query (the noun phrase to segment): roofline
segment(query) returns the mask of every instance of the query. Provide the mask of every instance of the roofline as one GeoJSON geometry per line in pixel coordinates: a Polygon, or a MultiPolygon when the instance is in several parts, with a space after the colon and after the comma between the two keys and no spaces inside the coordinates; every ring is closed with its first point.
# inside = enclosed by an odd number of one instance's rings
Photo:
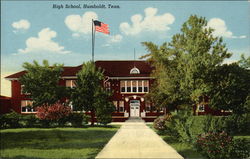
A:
{"type": "MultiPolygon", "coordinates": [[[[109,79],[155,79],[155,77],[109,77],[109,79]]],[[[75,76],[65,76],[61,77],[61,79],[77,79],[77,77],[75,76]]],[[[10,80],[10,81],[14,80],[18,80],[20,78],[5,78],[6,80],[10,80]]]]}

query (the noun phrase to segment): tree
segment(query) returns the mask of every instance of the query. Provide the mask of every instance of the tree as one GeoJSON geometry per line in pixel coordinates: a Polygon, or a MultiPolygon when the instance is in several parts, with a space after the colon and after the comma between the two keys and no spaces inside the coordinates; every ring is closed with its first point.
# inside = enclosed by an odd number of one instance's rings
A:
{"type": "Polygon", "coordinates": [[[108,92],[105,91],[102,86],[101,83],[104,78],[102,71],[100,68],[96,68],[94,63],[92,62],[88,62],[84,64],[83,63],[82,70],[77,73],[76,87],[72,89],[72,94],[71,101],[72,99],[72,104],[75,110],[86,111],[90,111],[91,113],[91,123],[93,126],[94,122],[95,112],[97,115],[97,117],[100,116],[101,112],[108,116],[109,115],[113,112],[113,109],[110,109],[110,102],[108,102],[108,98],[109,96],[108,92]]]}
{"type": "Polygon", "coordinates": [[[47,60],[43,60],[43,65],[39,65],[37,61],[34,61],[33,64],[27,62],[22,65],[27,73],[23,75],[20,79],[21,84],[24,85],[24,92],[29,93],[33,101],[33,106],[49,105],[53,104],[65,97],[67,93],[66,88],[58,85],[59,83],[60,76],[63,70],[63,65],[59,64],[55,64],[51,66],[49,64],[47,60]]]}
{"type": "Polygon", "coordinates": [[[224,110],[232,110],[234,114],[240,115],[249,112],[250,108],[249,102],[250,94],[249,89],[250,91],[250,70],[245,69],[241,67],[236,63],[232,63],[234,64],[228,64],[230,65],[225,64],[221,66],[217,66],[215,70],[210,72],[210,74],[207,79],[210,86],[210,90],[209,90],[208,94],[210,98],[210,106],[215,109],[224,110]]]}
{"type": "Polygon", "coordinates": [[[239,66],[240,66],[246,69],[250,69],[250,56],[247,58],[246,59],[243,53],[241,56],[241,58],[238,62],[239,66]]]}
{"type": "Polygon", "coordinates": [[[182,25],[181,32],[173,36],[171,42],[158,46],[150,42],[144,42],[142,43],[150,53],[142,58],[147,58],[155,68],[155,70],[152,75],[156,78],[156,86],[152,92],[159,92],[156,94],[149,94],[155,99],[164,99],[159,101],[158,104],[167,105],[172,105],[171,107],[184,104],[194,104],[199,100],[199,96],[206,95],[209,88],[205,81],[209,72],[222,63],[225,58],[229,58],[231,55],[227,50],[222,38],[213,36],[213,29],[207,27],[207,19],[193,15],[182,25]]]}

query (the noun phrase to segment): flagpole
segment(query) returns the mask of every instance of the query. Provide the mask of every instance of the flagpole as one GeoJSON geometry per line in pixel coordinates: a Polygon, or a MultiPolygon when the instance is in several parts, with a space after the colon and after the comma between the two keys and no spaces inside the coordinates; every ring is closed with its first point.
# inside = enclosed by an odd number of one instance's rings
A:
{"type": "Polygon", "coordinates": [[[92,62],[94,62],[94,29],[93,31],[94,27],[93,29],[94,23],[93,18],[92,20],[92,62]]]}

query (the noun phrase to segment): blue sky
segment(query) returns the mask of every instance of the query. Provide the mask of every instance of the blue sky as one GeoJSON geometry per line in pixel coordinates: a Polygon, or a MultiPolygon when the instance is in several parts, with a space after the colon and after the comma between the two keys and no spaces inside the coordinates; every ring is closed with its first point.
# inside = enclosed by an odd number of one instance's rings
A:
{"type": "Polygon", "coordinates": [[[41,61],[46,58],[52,63],[63,63],[70,66],[75,66],[91,59],[91,35],[89,19],[95,18],[109,25],[111,34],[108,36],[101,33],[96,33],[95,60],[118,60],[133,59],[133,51],[135,47],[137,58],[147,53],[141,42],[146,41],[151,41],[157,44],[170,41],[173,35],[180,32],[181,26],[188,18],[192,14],[206,17],[208,24],[216,30],[214,35],[223,37],[229,51],[234,53],[232,57],[228,62],[238,60],[242,52],[247,56],[250,56],[249,21],[249,2],[243,1],[237,2],[223,1],[219,2],[211,1],[202,2],[196,1],[185,1],[181,2],[163,1],[149,2],[151,1],[131,1],[127,2],[119,1],[78,1],[37,1],[2,1],[1,28],[1,94],[10,95],[10,83],[2,78],[12,73],[22,70],[22,62],[41,61]],[[53,9],[53,4],[66,6],[66,4],[79,5],[98,5],[102,4],[106,5],[107,9],[72,9],[74,8],[53,9]],[[119,5],[120,9],[114,8],[108,8],[108,4],[115,5],[119,5]]]}

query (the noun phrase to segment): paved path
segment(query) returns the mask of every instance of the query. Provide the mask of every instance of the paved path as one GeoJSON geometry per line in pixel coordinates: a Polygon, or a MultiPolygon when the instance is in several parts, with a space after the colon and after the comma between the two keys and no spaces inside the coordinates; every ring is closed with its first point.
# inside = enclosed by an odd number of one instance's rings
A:
{"type": "Polygon", "coordinates": [[[123,158],[130,159],[128,158],[155,159],[159,158],[164,159],[183,159],[183,157],[176,152],[172,147],[167,144],[152,130],[147,126],[146,126],[145,122],[140,119],[131,119],[126,121],[103,149],[96,157],[96,159],[116,159],[123,158]]]}

